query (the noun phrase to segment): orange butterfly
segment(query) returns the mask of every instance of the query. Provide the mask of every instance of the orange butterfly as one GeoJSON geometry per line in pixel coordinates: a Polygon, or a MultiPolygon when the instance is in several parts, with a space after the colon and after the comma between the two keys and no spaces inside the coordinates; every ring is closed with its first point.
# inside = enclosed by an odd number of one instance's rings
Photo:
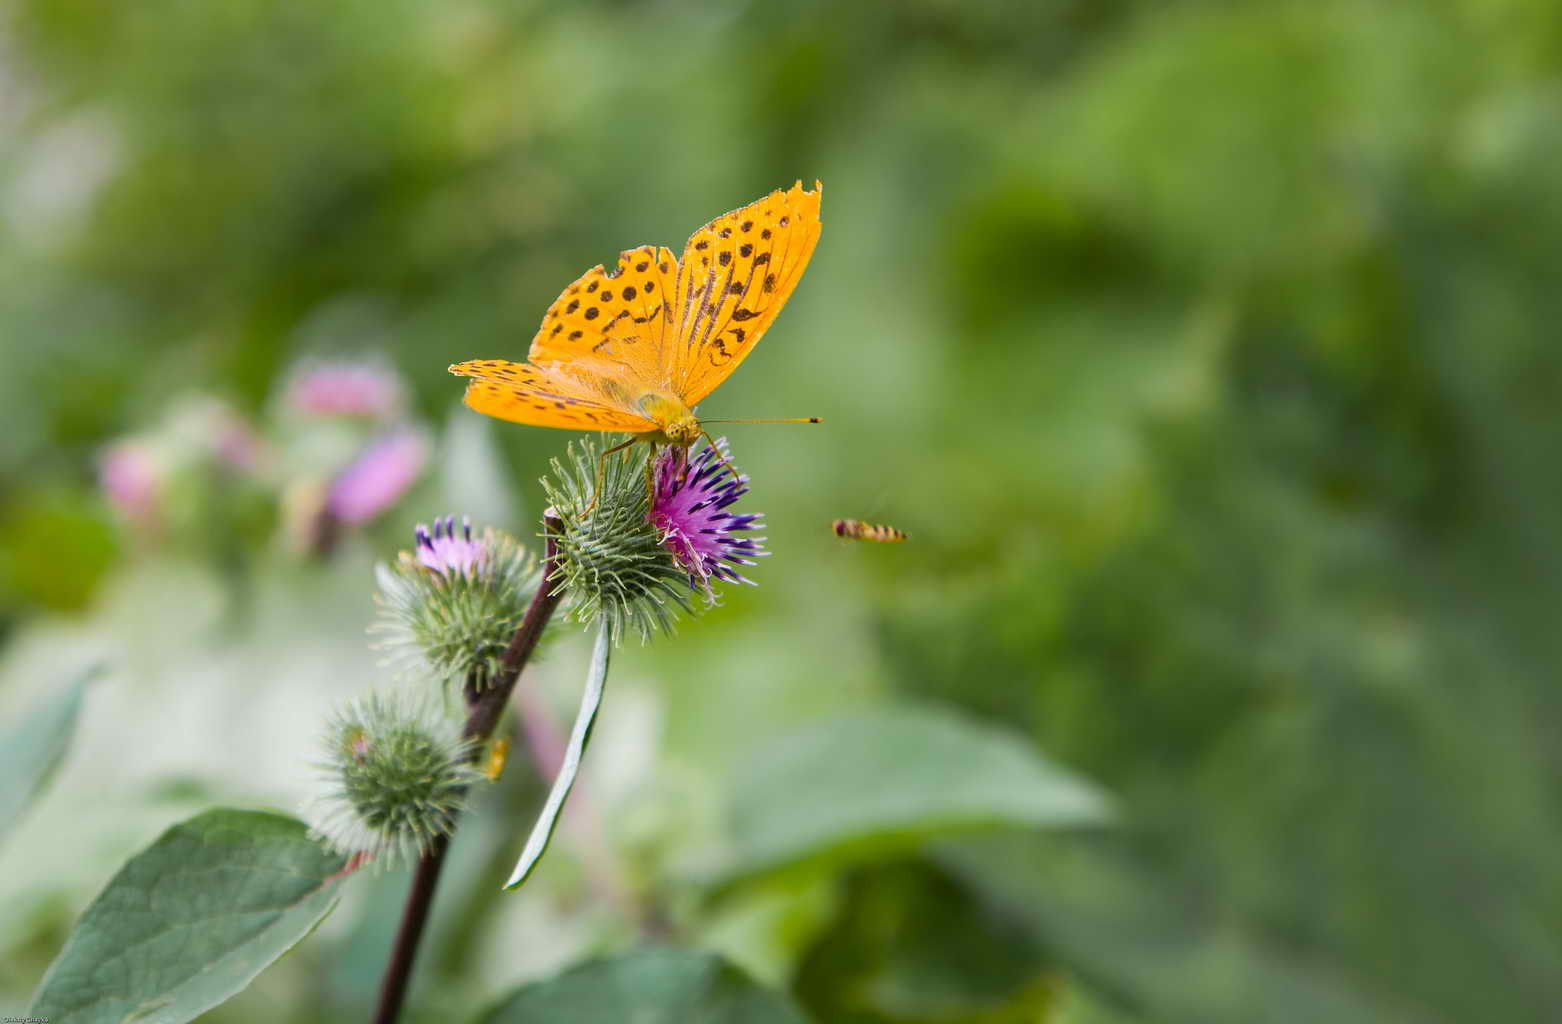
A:
{"type": "Polygon", "coordinates": [[[597,265],[565,289],[548,311],[523,364],[502,360],[473,360],[449,366],[450,373],[471,377],[464,398],[466,405],[485,414],[518,423],[583,430],[624,431],[637,435],[613,452],[638,440],[689,447],[705,432],[693,409],[738,367],[776,317],[804,271],[820,234],[821,184],[805,192],[800,181],[708,223],[689,238],[680,263],[666,247],[643,246],[622,252],[612,273],[597,265]]]}

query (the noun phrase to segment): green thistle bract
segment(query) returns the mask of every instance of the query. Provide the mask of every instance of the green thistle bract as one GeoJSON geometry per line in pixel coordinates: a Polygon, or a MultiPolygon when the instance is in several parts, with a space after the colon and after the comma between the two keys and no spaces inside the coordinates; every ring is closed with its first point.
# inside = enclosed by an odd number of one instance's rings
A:
{"type": "Polygon", "coordinates": [[[460,726],[434,700],[376,694],[350,702],[332,717],[325,736],[327,760],[319,764],[327,789],[308,810],[314,835],[344,853],[366,855],[381,867],[416,860],[436,837],[451,833],[469,787],[485,777],[470,763],[474,744],[462,738],[460,726]]]}
{"type": "Polygon", "coordinates": [[[403,552],[393,565],[378,565],[380,619],[369,629],[378,639],[376,647],[387,652],[389,663],[404,674],[431,676],[442,682],[487,687],[541,579],[535,558],[508,535],[490,528],[474,539],[469,524],[458,529],[450,518],[435,521],[433,529],[419,525],[415,552],[403,552]]]}
{"type": "Polygon", "coordinates": [[[644,459],[628,454],[608,457],[599,495],[597,491],[598,442],[590,438],[569,444],[565,461],[552,460],[553,474],[541,481],[561,526],[552,534],[557,546],[558,577],[570,602],[568,614],[577,621],[590,622],[599,615],[606,621],[616,644],[630,628],[647,640],[656,630],[670,632],[678,609],[693,611],[687,596],[687,574],[663,544],[660,532],[648,517],[648,492],[644,459]]]}

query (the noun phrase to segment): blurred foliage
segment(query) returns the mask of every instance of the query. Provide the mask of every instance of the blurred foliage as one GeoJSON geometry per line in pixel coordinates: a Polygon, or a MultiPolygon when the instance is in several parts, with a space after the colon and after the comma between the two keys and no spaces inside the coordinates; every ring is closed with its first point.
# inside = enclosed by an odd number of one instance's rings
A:
{"type": "Polygon", "coordinates": [[[545,1024],[563,1019],[588,1024],[611,1024],[630,1019],[647,1024],[680,1024],[687,1021],[741,1021],[756,1024],[801,1024],[803,1018],[781,997],[763,990],[736,969],[711,956],[680,951],[648,949],[613,960],[600,960],[584,964],[554,979],[523,987],[481,1017],[484,1024],[545,1024]]]}
{"type": "MultiPolygon", "coordinates": [[[[547,302],[580,270],[643,241],[676,245],[700,222],[796,178],[824,180],[826,230],[788,310],[752,359],[703,406],[714,417],[820,414],[821,428],[732,426],[776,555],[755,570],[762,586],[616,665],[579,826],[536,881],[513,897],[494,895],[540,787],[526,771],[500,805],[502,823],[473,814],[415,1003],[429,1021],[481,1007],[526,980],[648,938],[717,948],[824,1022],[1554,1020],[1562,995],[1562,8],[1549,0],[910,0],[899,4],[17,1],[0,22],[0,613],[13,652],[28,652],[69,630],[135,647],[134,680],[179,677],[187,652],[146,653],[123,608],[138,593],[163,593],[205,643],[267,648],[265,608],[305,609],[284,647],[341,696],[321,636],[354,642],[368,614],[338,595],[368,592],[365,550],[389,558],[401,534],[473,493],[467,459],[491,436],[501,470],[482,477],[528,538],[542,502],[534,482],[566,434],[501,426],[475,435],[448,362],[521,354],[547,302]],[[336,558],[310,568],[279,565],[270,519],[246,508],[195,505],[199,530],[232,534],[167,551],[134,544],[96,487],[99,455],[116,439],[148,430],[189,393],[218,394],[250,418],[270,413],[299,357],[384,352],[410,382],[416,415],[442,427],[444,467],[459,464],[336,558]],[[715,895],[699,886],[712,848],[731,839],[720,809],[755,751],[831,714],[901,699],[995,726],[1110,791],[1121,823],[1088,836],[986,835],[821,851],[805,870],[779,871],[715,895]],[[253,633],[199,634],[212,585],[204,572],[253,585],[253,633]],[[913,537],[895,548],[842,544],[826,533],[837,516],[877,518],[913,537]]],[[[214,1021],[364,1016],[399,898],[398,878],[378,882],[214,1021]]],[[[64,923],[151,832],[109,831],[83,882],[35,893],[1,939],[0,1001],[20,1007],[63,935],[64,923]]],[[[543,691],[569,703],[581,653],[559,645],[543,691]]],[[[742,815],[807,813],[796,791],[742,815]]],[[[37,660],[12,652],[0,696],[37,660]]]]}
{"type": "Polygon", "coordinates": [[[975,729],[944,711],[892,706],[826,720],[758,748],[729,784],[727,817],[731,844],[728,880],[823,856],[833,861],[886,859],[898,847],[918,847],[927,833],[994,826],[1075,828],[1099,826],[1111,820],[1111,806],[1101,793],[1047,764],[1034,749],[997,730],[975,729]]]}
{"type": "Polygon", "coordinates": [[[30,709],[20,721],[8,724],[0,735],[0,789],[0,822],[8,834],[16,832],[16,823],[31,802],[37,798],[62,760],[71,738],[87,687],[97,673],[96,669],[86,671],[63,687],[42,706],[30,709]]]}

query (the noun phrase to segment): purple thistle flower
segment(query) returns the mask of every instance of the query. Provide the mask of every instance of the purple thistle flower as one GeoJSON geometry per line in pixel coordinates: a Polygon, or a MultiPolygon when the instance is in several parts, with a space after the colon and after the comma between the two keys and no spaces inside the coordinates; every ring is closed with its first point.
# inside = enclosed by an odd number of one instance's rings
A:
{"type": "Polygon", "coordinates": [[[427,448],[422,438],[410,431],[400,430],[383,436],[366,447],[355,460],[340,473],[331,484],[327,505],[334,518],[342,522],[360,524],[372,520],[394,504],[420,478],[427,456],[427,448]]]}
{"type": "Polygon", "coordinates": [[[509,535],[491,528],[475,532],[467,520],[446,516],[416,527],[414,550],[400,552],[394,563],[377,566],[379,618],[369,631],[379,638],[375,646],[387,652],[387,664],[399,664],[404,670],[447,683],[486,687],[501,667],[503,656],[535,593],[539,578],[537,560],[509,535]]]}
{"type": "Polygon", "coordinates": [[[470,520],[463,516],[459,536],[452,516],[435,519],[432,529],[420,523],[415,530],[417,560],[422,565],[444,576],[458,574],[474,577],[483,569],[486,558],[486,549],[480,540],[473,540],[470,520]]]}
{"type": "Polygon", "coordinates": [[[733,476],[729,466],[727,440],[723,437],[690,458],[685,449],[668,447],[658,458],[655,469],[655,484],[648,519],[661,534],[662,543],[689,575],[690,585],[712,595],[711,578],[755,585],[732,566],[755,565],[753,558],[770,554],[762,548],[763,536],[739,536],[755,528],[763,514],[734,514],[727,509],[748,491],[746,475],[733,476]]]}

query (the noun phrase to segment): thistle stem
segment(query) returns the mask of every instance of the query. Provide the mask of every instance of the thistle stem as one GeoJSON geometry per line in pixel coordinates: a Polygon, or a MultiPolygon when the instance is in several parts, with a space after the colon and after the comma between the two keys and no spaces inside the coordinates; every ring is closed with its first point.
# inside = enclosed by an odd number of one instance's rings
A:
{"type": "MultiPolygon", "coordinates": [[[[464,691],[468,712],[462,735],[475,741],[474,758],[480,756],[486,741],[495,728],[521,674],[563,595],[554,579],[557,553],[553,537],[562,527],[562,522],[548,521],[546,553],[538,588],[502,659],[498,672],[487,687],[479,688],[469,681],[464,691]]],[[[436,839],[418,863],[386,972],[382,980],[378,1005],[373,1020],[377,1024],[396,1024],[403,1004],[419,944],[450,843],[449,834],[436,839]]]]}

